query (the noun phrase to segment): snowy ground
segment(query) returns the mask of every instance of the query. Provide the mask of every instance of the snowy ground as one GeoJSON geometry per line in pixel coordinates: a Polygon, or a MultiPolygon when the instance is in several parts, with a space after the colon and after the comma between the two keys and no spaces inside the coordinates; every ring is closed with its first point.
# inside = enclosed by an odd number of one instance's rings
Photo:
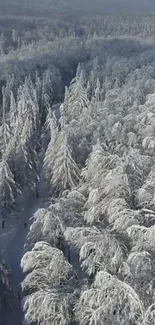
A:
{"type": "MultiPolygon", "coordinates": [[[[10,268],[12,272],[12,282],[14,286],[14,289],[17,294],[18,288],[19,283],[23,280],[23,276],[22,271],[20,267],[20,262],[23,255],[24,249],[24,245],[25,243],[30,221],[29,221],[31,217],[39,207],[40,203],[40,199],[34,199],[26,201],[25,208],[19,214],[19,220],[14,226],[12,225],[6,224],[4,229],[0,229],[0,247],[6,262],[10,268]],[[24,222],[27,222],[27,228],[24,227],[24,222]]],[[[7,306],[3,309],[3,313],[2,318],[0,321],[0,325],[22,325],[23,320],[23,316],[21,306],[21,302],[17,296],[13,301],[11,306],[7,306]]]]}

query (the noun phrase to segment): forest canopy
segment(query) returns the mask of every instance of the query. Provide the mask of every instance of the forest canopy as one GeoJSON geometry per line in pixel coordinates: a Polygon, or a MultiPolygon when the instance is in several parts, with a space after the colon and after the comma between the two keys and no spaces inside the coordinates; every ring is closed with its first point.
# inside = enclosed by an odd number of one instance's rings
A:
{"type": "Polygon", "coordinates": [[[154,325],[155,313],[154,297],[155,293],[155,125],[155,14],[149,11],[155,6],[153,2],[125,1],[53,1],[47,0],[21,1],[9,0],[0,2],[0,145],[0,219],[1,223],[0,238],[0,318],[5,325],[10,325],[10,320],[16,324],[63,325],[154,325]]]}

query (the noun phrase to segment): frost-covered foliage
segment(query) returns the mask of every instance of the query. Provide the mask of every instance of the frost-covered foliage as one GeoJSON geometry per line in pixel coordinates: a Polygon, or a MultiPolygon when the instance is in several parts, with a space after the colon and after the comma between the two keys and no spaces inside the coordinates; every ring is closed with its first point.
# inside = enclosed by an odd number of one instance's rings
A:
{"type": "Polygon", "coordinates": [[[33,85],[31,78],[29,76],[16,90],[16,94],[12,91],[14,80],[9,80],[7,85],[3,89],[3,104],[2,108],[3,118],[0,132],[3,145],[1,152],[2,155],[0,163],[1,182],[0,187],[1,204],[4,211],[5,217],[8,217],[11,212],[16,208],[20,201],[22,195],[26,197],[33,193],[35,196],[38,180],[38,159],[37,155],[41,122],[36,90],[33,85]]]}
{"type": "Polygon", "coordinates": [[[129,236],[132,240],[133,246],[133,250],[138,250],[138,251],[143,249],[149,251],[154,251],[154,244],[155,240],[154,238],[155,230],[155,226],[152,226],[148,228],[144,226],[138,226],[134,225],[130,227],[127,230],[129,236]]]}
{"type": "Polygon", "coordinates": [[[97,270],[105,270],[111,272],[112,274],[116,274],[118,272],[119,268],[126,256],[128,249],[124,242],[122,243],[114,236],[113,236],[107,231],[101,231],[95,227],[90,228],[86,227],[80,228],[67,228],[65,234],[66,240],[72,243],[80,250],[79,254],[81,262],[81,267],[86,270],[89,275],[95,274],[97,270]]]}
{"type": "MultiPolygon", "coordinates": [[[[48,275],[47,276],[46,272],[41,272],[43,273],[43,277],[45,276],[47,280],[47,282],[57,284],[59,283],[61,279],[67,280],[68,274],[72,271],[72,267],[69,264],[65,259],[62,252],[56,248],[51,247],[50,245],[45,242],[37,242],[33,248],[32,251],[26,252],[21,261],[21,266],[23,270],[24,274],[25,273],[29,272],[25,279],[23,283],[23,287],[27,284],[31,288],[34,284],[33,282],[27,283],[27,276],[29,277],[29,274],[36,273],[36,276],[39,270],[47,270],[48,275]],[[49,275],[50,273],[50,278],[48,277],[49,275]]],[[[41,285],[41,282],[40,284],[36,282],[36,286],[41,285]]],[[[46,285],[46,283],[42,282],[42,286],[46,285]]]]}
{"type": "MultiPolygon", "coordinates": [[[[40,50],[35,43],[31,48],[31,58],[38,53],[37,65],[41,68],[31,77],[23,77],[22,81],[16,84],[12,76],[3,88],[2,97],[2,122],[0,126],[0,149],[1,153],[0,170],[0,188],[1,208],[12,210],[21,195],[36,194],[40,175],[44,198],[40,202],[38,211],[34,214],[27,238],[30,251],[26,252],[22,259],[21,264],[25,277],[22,284],[24,298],[23,305],[26,323],[36,322],[41,325],[103,325],[154,325],[155,273],[155,157],[155,115],[154,111],[155,93],[155,43],[126,38],[106,39],[101,36],[99,24],[96,25],[97,34],[86,32],[89,25],[85,24],[83,33],[88,35],[81,38],[70,30],[72,37],[64,38],[62,32],[61,39],[40,43],[40,50]],[[70,72],[70,76],[75,76],[69,86],[70,79],[63,77],[70,72]],[[62,72],[62,87],[58,66],[62,72]],[[79,60],[78,48],[83,53],[79,60]],[[51,57],[56,64],[56,69],[51,63],[51,57]],[[72,60],[71,50],[77,60],[72,60]],[[40,56],[41,49],[47,55],[40,56]],[[58,51],[53,54],[54,45],[58,51]],[[46,61],[50,68],[46,70],[46,61]],[[80,279],[75,278],[75,272],[80,279]]],[[[23,62],[25,47],[17,50],[17,57],[23,62]]],[[[128,26],[121,20],[120,25],[129,33],[128,26]]],[[[106,19],[103,24],[99,19],[105,35],[106,19]]],[[[95,24],[92,18],[90,29],[95,24]]],[[[8,58],[12,58],[13,53],[8,53],[8,58]]],[[[109,16],[111,26],[115,25],[109,16]]],[[[147,24],[145,20],[145,33],[147,24]]]]}
{"type": "Polygon", "coordinates": [[[96,276],[95,280],[91,288],[87,290],[82,292],[79,301],[75,307],[77,319],[81,325],[91,324],[94,325],[104,325],[105,323],[109,325],[114,324],[126,325],[131,324],[135,324],[140,325],[142,321],[143,317],[143,307],[139,298],[135,291],[130,286],[107,273],[107,272],[100,271],[96,276]]]}
{"type": "Polygon", "coordinates": [[[77,69],[76,76],[72,81],[70,85],[69,90],[66,90],[64,103],[63,106],[63,114],[64,124],[68,124],[74,120],[78,119],[80,115],[84,112],[84,109],[88,107],[89,102],[87,92],[84,86],[85,80],[84,75],[84,71],[82,70],[80,64],[77,69]]]}
{"type": "Polygon", "coordinates": [[[30,227],[28,237],[28,242],[32,244],[32,245],[36,243],[41,241],[45,241],[51,244],[51,246],[56,247],[60,247],[63,243],[63,227],[60,219],[56,214],[54,210],[54,208],[50,211],[46,209],[41,208],[40,210],[39,208],[35,214],[34,213],[32,225],[30,227]]]}
{"type": "Polygon", "coordinates": [[[97,59],[92,62],[92,72],[87,68],[83,71],[79,68],[75,79],[66,93],[62,113],[61,131],[66,131],[68,142],[73,149],[73,156],[81,169],[81,179],[74,191],[66,191],[55,203],[65,225],[65,238],[69,245],[77,250],[81,267],[87,274],[92,287],[81,291],[81,297],[75,308],[75,317],[79,324],[130,324],[151,324],[154,313],[153,301],[155,296],[154,279],[154,270],[155,266],[154,253],[154,229],[155,221],[154,198],[154,116],[153,106],[154,90],[148,82],[150,77],[154,85],[153,66],[150,70],[143,67],[136,71],[128,62],[126,72],[123,66],[123,60],[118,64],[115,58],[106,62],[104,73],[99,72],[101,65],[97,59]],[[75,191],[84,197],[80,199],[81,204],[77,207],[80,217],[80,225],[75,217],[75,207],[71,216],[71,221],[66,225],[66,219],[62,212],[62,206],[67,203],[68,212],[74,204],[68,200],[70,194],[75,191]],[[97,283],[94,277],[98,278],[100,274],[107,274],[107,287],[113,279],[114,291],[106,288],[103,294],[105,281],[97,283]],[[79,95],[79,82],[81,82],[81,92],[79,95]],[[71,111],[70,103],[74,103],[71,111]],[[74,99],[75,93],[78,99],[74,99]]]}
{"type": "Polygon", "coordinates": [[[48,325],[52,323],[53,324],[67,325],[71,324],[71,317],[69,311],[69,301],[68,297],[64,295],[61,291],[59,293],[58,291],[54,289],[48,291],[45,287],[44,290],[38,291],[33,294],[32,294],[26,298],[24,305],[24,311],[26,312],[25,317],[27,323],[36,322],[37,320],[38,324],[43,324],[48,325]]]}
{"type": "Polygon", "coordinates": [[[65,259],[63,253],[59,250],[50,246],[50,245],[45,242],[37,242],[31,252],[27,252],[23,257],[21,261],[21,266],[26,276],[22,284],[22,289],[26,296],[23,303],[23,308],[25,312],[25,319],[28,323],[35,322],[39,324],[45,324],[47,325],[53,323],[56,325],[70,324],[72,319],[71,310],[75,281],[75,276],[72,267],[65,259]]]}
{"type": "Polygon", "coordinates": [[[19,189],[14,179],[14,177],[5,158],[3,158],[3,159],[0,163],[0,204],[1,216],[2,218],[6,218],[8,214],[13,214],[14,210],[14,206],[17,194],[18,196],[19,194],[19,189]]]}
{"type": "Polygon", "coordinates": [[[70,191],[64,191],[61,198],[60,199],[56,201],[54,205],[53,204],[49,206],[49,210],[54,209],[58,215],[61,219],[65,229],[66,226],[78,226],[83,225],[83,208],[86,201],[85,194],[86,193],[81,193],[81,190],[75,190],[77,189],[70,191]]]}
{"type": "Polygon", "coordinates": [[[154,258],[151,254],[146,251],[141,251],[143,252],[136,252],[130,253],[126,262],[123,262],[120,271],[121,276],[124,281],[131,285],[138,294],[140,298],[141,299],[142,299],[146,307],[149,306],[154,298],[154,292],[155,270],[155,263],[154,258]]]}
{"type": "Polygon", "coordinates": [[[80,180],[80,170],[78,166],[72,157],[71,150],[68,144],[68,142],[65,134],[63,132],[57,135],[55,140],[52,138],[45,154],[45,158],[44,165],[47,181],[49,184],[51,188],[56,189],[56,191],[61,191],[74,188],[79,182],[80,180]]]}

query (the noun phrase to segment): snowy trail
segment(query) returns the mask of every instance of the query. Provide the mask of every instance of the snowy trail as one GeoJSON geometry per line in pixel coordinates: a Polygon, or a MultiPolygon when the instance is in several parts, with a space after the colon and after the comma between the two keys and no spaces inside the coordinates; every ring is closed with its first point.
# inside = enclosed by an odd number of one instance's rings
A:
{"type": "MultiPolygon", "coordinates": [[[[12,282],[16,292],[18,285],[23,279],[23,275],[22,271],[20,267],[20,262],[23,255],[24,249],[24,245],[26,242],[26,238],[28,231],[30,223],[30,218],[35,212],[38,208],[40,204],[40,199],[34,199],[30,201],[32,202],[27,202],[26,207],[19,215],[20,219],[19,223],[13,228],[9,227],[8,232],[6,232],[6,228],[0,232],[0,247],[2,250],[5,260],[10,268],[12,272],[12,282]],[[27,228],[24,227],[24,222],[27,222],[27,228]]],[[[21,306],[21,302],[17,297],[13,302],[11,306],[7,306],[3,310],[2,318],[0,321],[0,325],[22,325],[23,319],[23,315],[21,306]]]]}
{"type": "MultiPolygon", "coordinates": [[[[24,208],[18,213],[19,221],[14,226],[7,224],[5,225],[5,229],[0,229],[0,249],[2,250],[2,254],[7,264],[11,270],[12,274],[11,278],[14,289],[16,293],[18,292],[17,288],[24,278],[20,265],[21,259],[24,253],[24,246],[26,243],[26,239],[30,224],[31,224],[31,218],[41,205],[42,201],[46,196],[46,187],[42,178],[38,184],[39,188],[38,188],[40,196],[38,199],[33,198],[26,200],[28,201],[24,204],[24,208]],[[27,223],[27,228],[23,227],[25,222],[27,223]]],[[[12,302],[11,306],[7,306],[3,308],[2,317],[0,320],[0,325],[23,325],[23,315],[21,306],[21,302],[17,296],[12,302]]],[[[81,275],[80,265],[77,253],[73,248],[70,252],[71,259],[71,263],[76,271],[81,275]]],[[[60,118],[60,108],[61,102],[53,106],[56,116],[58,122],[60,118]]],[[[40,176],[42,173],[42,165],[40,165],[40,176]]]]}

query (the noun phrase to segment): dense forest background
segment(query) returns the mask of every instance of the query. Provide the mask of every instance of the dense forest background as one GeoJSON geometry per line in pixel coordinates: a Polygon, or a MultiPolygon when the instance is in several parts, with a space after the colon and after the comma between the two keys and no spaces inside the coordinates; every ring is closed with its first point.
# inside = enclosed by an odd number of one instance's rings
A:
{"type": "Polygon", "coordinates": [[[119,13],[123,11],[126,12],[133,12],[138,11],[136,12],[150,11],[155,10],[155,4],[153,0],[130,0],[130,2],[126,0],[78,0],[80,1],[72,0],[62,0],[56,1],[52,0],[32,0],[34,1],[28,0],[21,0],[20,2],[17,0],[1,0],[0,6],[2,13],[8,14],[12,14],[27,15],[25,14],[32,15],[42,16],[49,15],[64,13],[75,14],[92,13],[93,15],[97,13],[119,13]]]}
{"type": "Polygon", "coordinates": [[[13,324],[70,325],[155,325],[155,319],[155,158],[155,15],[151,9],[155,6],[153,2],[133,2],[111,1],[60,1],[44,0],[24,1],[7,0],[0,3],[0,192],[0,220],[2,225],[0,233],[0,246],[3,242],[3,236],[12,231],[20,229],[24,246],[17,235],[10,244],[11,260],[6,249],[1,250],[0,259],[0,325],[11,325],[7,319],[10,312],[13,324]],[[22,227],[27,227],[27,234],[21,231],[22,227]]]}

